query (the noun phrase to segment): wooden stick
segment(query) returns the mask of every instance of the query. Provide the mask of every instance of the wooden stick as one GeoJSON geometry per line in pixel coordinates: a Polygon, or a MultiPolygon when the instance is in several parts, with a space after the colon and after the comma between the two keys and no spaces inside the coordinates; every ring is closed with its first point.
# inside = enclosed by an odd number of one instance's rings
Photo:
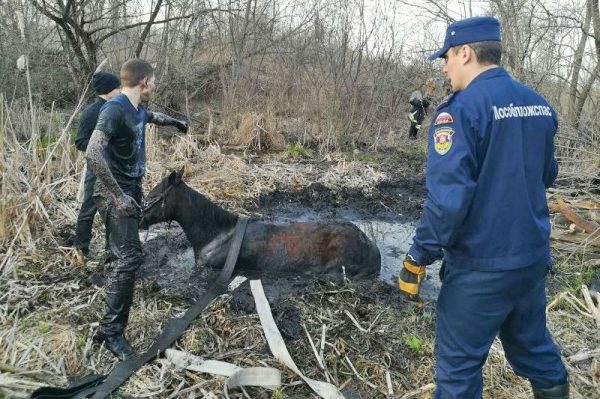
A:
{"type": "Polygon", "coordinates": [[[600,225],[594,222],[585,220],[585,219],[575,213],[562,199],[558,198],[556,203],[549,204],[550,211],[555,212],[559,212],[563,214],[568,220],[572,222],[580,228],[585,232],[591,235],[595,238],[600,236],[600,225]]]}
{"type": "Polygon", "coordinates": [[[567,360],[574,363],[577,362],[586,360],[591,358],[598,357],[600,356],[600,349],[596,349],[596,350],[589,351],[584,353],[579,353],[568,357],[567,360]]]}
{"type": "Polygon", "coordinates": [[[307,329],[305,324],[303,322],[302,326],[308,338],[310,345],[317,360],[319,367],[323,370],[325,369],[322,360],[320,356],[307,329]]]}
{"type": "Polygon", "coordinates": [[[567,293],[567,294],[564,298],[573,308],[577,312],[582,315],[590,318],[595,319],[595,317],[593,313],[587,313],[588,310],[586,306],[582,304],[580,300],[569,293],[567,293]]]}
{"type": "Polygon", "coordinates": [[[597,325],[600,329],[600,309],[595,306],[592,299],[589,291],[586,285],[583,284],[581,287],[581,291],[588,308],[589,311],[594,317],[597,325]]]}
{"type": "Polygon", "coordinates": [[[561,292],[560,294],[556,296],[556,297],[552,302],[548,304],[546,308],[546,312],[547,312],[553,309],[559,303],[562,298],[563,300],[565,296],[565,292],[561,292]]]}
{"type": "Polygon", "coordinates": [[[388,394],[389,397],[393,397],[394,394],[392,382],[390,373],[387,369],[386,372],[386,382],[388,390],[387,394],[388,394]]]}
{"type": "Polygon", "coordinates": [[[322,324],[322,330],[320,346],[319,358],[323,360],[323,364],[325,365],[324,356],[324,352],[326,340],[326,328],[327,328],[325,324],[322,324]]]}
{"type": "Polygon", "coordinates": [[[435,389],[436,385],[433,383],[431,383],[426,385],[415,390],[409,392],[405,394],[400,398],[402,399],[409,399],[417,396],[428,391],[435,389]]]}
{"type": "Polygon", "coordinates": [[[366,329],[362,327],[358,321],[348,310],[344,310],[344,312],[352,322],[359,330],[360,331],[364,333],[369,333],[369,330],[366,329]]]}
{"type": "Polygon", "coordinates": [[[350,360],[347,355],[345,355],[345,359],[347,363],[356,376],[357,378],[370,387],[374,389],[377,389],[378,387],[370,382],[362,376],[360,374],[356,369],[350,360]]]}

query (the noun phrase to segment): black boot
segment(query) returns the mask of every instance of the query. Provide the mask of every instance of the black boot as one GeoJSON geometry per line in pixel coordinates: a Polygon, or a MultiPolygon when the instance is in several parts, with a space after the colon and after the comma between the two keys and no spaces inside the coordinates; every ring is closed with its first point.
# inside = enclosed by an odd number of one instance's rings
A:
{"type": "Polygon", "coordinates": [[[99,332],[93,337],[94,341],[100,344],[104,343],[107,349],[120,360],[126,360],[134,355],[134,351],[133,349],[126,339],[123,334],[109,335],[108,336],[101,332],[99,332]]]}
{"type": "Polygon", "coordinates": [[[133,351],[123,334],[127,325],[130,310],[133,300],[134,274],[126,272],[124,273],[108,273],[105,288],[106,313],[100,322],[100,326],[97,335],[97,341],[103,341],[111,352],[121,359],[125,358],[132,355],[133,351]]]}
{"type": "Polygon", "coordinates": [[[532,384],[532,388],[534,397],[534,399],[569,399],[569,383],[553,386],[549,388],[541,388],[537,387],[532,384]]]}

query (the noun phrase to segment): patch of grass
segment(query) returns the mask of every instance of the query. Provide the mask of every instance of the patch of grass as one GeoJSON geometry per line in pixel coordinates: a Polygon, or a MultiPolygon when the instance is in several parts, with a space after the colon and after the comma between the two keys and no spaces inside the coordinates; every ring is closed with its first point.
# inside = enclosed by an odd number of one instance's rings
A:
{"type": "Polygon", "coordinates": [[[49,147],[57,142],[58,138],[59,137],[53,136],[44,136],[39,139],[37,145],[38,150],[45,150],[49,148],[49,147]]]}
{"type": "Polygon", "coordinates": [[[277,388],[273,391],[272,395],[272,399],[283,399],[284,397],[284,395],[282,391],[278,388],[277,388]]]}
{"type": "Polygon", "coordinates": [[[368,153],[361,152],[357,150],[355,150],[354,154],[354,158],[356,161],[363,162],[371,162],[374,160],[374,156],[372,154],[368,153]]]}
{"type": "Polygon", "coordinates": [[[77,128],[72,127],[72,128],[69,129],[69,132],[70,142],[73,143],[75,142],[75,138],[77,137],[77,132],[78,134],[77,128]]]}
{"type": "Polygon", "coordinates": [[[582,285],[589,285],[594,280],[597,271],[595,267],[587,266],[584,260],[583,260],[578,256],[574,256],[569,259],[555,260],[553,268],[554,272],[554,276],[548,275],[550,283],[554,279],[559,280],[553,284],[558,283],[559,287],[562,287],[572,294],[578,296],[582,285]]]}
{"type": "Polygon", "coordinates": [[[19,322],[19,329],[22,330],[26,330],[32,327],[33,325],[33,323],[31,319],[21,319],[19,322]]]}
{"type": "Polygon", "coordinates": [[[287,147],[287,154],[292,158],[310,158],[310,154],[309,153],[305,148],[298,144],[293,144],[287,147]]]}
{"type": "Polygon", "coordinates": [[[38,330],[40,334],[44,334],[48,333],[50,329],[48,324],[42,321],[41,320],[38,324],[38,330]]]}
{"type": "Polygon", "coordinates": [[[23,267],[23,269],[31,273],[35,276],[36,276],[40,275],[42,271],[41,269],[41,265],[34,263],[30,263],[23,267]]]}
{"type": "Polygon", "coordinates": [[[596,275],[596,268],[588,266],[583,266],[582,270],[581,271],[578,275],[578,277],[576,281],[576,285],[577,287],[581,287],[581,285],[588,285],[592,282],[596,275]]]}
{"type": "Polygon", "coordinates": [[[600,270],[597,265],[595,265],[588,261],[585,261],[583,267],[584,268],[583,273],[587,279],[586,282],[589,283],[593,281],[596,276],[600,271],[600,270]]]}
{"type": "Polygon", "coordinates": [[[81,348],[85,347],[87,340],[87,338],[85,334],[79,333],[77,337],[77,347],[81,348]]]}
{"type": "Polygon", "coordinates": [[[423,313],[423,309],[416,304],[418,303],[413,302],[409,302],[402,312],[404,317],[420,318],[421,317],[423,313]]]}
{"type": "Polygon", "coordinates": [[[404,146],[401,150],[401,152],[406,159],[410,161],[416,161],[423,162],[427,159],[428,151],[427,142],[419,142],[414,143],[410,143],[411,145],[404,146]]]}
{"type": "Polygon", "coordinates": [[[325,356],[326,364],[330,367],[334,367],[338,359],[336,355],[333,353],[327,353],[325,356]]]}
{"type": "Polygon", "coordinates": [[[405,337],[405,343],[414,351],[418,353],[422,353],[424,348],[424,340],[415,335],[409,335],[405,337]]]}

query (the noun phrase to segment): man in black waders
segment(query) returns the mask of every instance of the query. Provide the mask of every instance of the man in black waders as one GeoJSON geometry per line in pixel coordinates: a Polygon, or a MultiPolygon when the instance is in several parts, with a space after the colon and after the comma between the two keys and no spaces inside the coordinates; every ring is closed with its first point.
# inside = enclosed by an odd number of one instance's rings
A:
{"type": "Polygon", "coordinates": [[[97,343],[103,342],[112,353],[122,360],[132,356],[134,352],[124,335],[133,299],[135,273],[143,259],[143,252],[139,238],[138,225],[141,217],[142,181],[146,168],[145,141],[145,127],[147,122],[162,126],[171,125],[183,132],[187,132],[187,123],[147,109],[140,104],[149,100],[155,88],[155,78],[152,66],[146,61],[139,59],[133,59],[124,63],[119,72],[123,86],[121,93],[109,101],[102,107],[96,127],[91,137],[86,154],[88,164],[98,177],[94,189],[94,198],[106,227],[107,250],[105,277],[106,312],[100,323],[99,329],[94,338],[97,343]]]}
{"type": "MultiPolygon", "coordinates": [[[[98,116],[103,105],[109,100],[113,98],[120,93],[121,82],[119,78],[111,73],[101,72],[97,72],[92,77],[92,86],[97,96],[94,102],[88,105],[82,113],[80,117],[77,136],[75,140],[75,145],[78,150],[84,152],[86,151],[90,138],[98,120],[98,116]]],[[[87,257],[89,253],[89,248],[92,235],[92,227],[97,208],[93,198],[93,191],[96,178],[94,173],[90,168],[86,168],[83,199],[79,213],[75,232],[74,245],[80,251],[87,257]]]]}

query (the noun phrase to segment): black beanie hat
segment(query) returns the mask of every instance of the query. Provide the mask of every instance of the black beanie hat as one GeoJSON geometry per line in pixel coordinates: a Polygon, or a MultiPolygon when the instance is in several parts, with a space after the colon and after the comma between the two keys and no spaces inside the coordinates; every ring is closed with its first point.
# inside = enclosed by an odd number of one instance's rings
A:
{"type": "Polygon", "coordinates": [[[121,86],[121,82],[119,78],[111,73],[101,72],[96,72],[92,77],[92,85],[96,94],[101,95],[110,93],[113,90],[121,86]]]}

